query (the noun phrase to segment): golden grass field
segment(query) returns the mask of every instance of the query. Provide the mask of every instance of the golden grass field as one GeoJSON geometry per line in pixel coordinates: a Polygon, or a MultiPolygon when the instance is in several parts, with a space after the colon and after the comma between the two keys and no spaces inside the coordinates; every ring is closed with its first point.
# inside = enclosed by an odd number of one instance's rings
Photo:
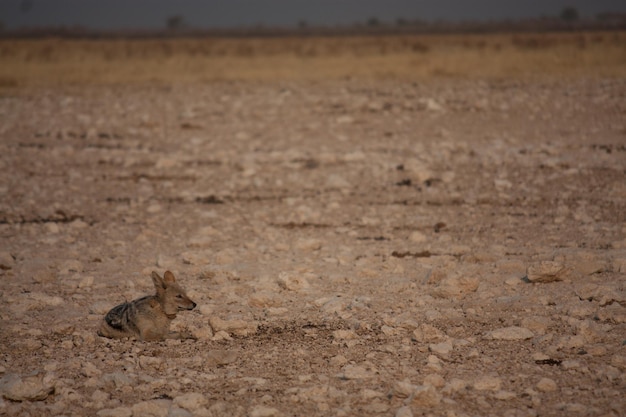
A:
{"type": "Polygon", "coordinates": [[[177,82],[188,83],[221,80],[313,80],[346,78],[390,78],[419,80],[445,77],[468,78],[551,77],[626,77],[626,32],[579,32],[573,33],[450,35],[413,35],[313,37],[223,38],[102,39],[0,39],[0,88],[6,89],[42,86],[177,82]]]}

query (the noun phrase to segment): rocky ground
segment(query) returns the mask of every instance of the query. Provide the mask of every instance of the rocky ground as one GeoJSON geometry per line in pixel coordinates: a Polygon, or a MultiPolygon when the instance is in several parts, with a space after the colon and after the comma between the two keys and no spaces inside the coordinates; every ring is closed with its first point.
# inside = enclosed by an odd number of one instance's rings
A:
{"type": "Polygon", "coordinates": [[[0,392],[0,416],[226,416],[558,416],[619,416],[626,406],[626,82],[612,79],[569,80],[433,81],[422,83],[391,81],[265,82],[37,89],[0,97],[0,392]],[[171,269],[199,307],[179,315],[172,327],[190,331],[198,340],[144,342],[102,339],[94,332],[106,311],[119,303],[153,292],[150,271],[171,269]]]}

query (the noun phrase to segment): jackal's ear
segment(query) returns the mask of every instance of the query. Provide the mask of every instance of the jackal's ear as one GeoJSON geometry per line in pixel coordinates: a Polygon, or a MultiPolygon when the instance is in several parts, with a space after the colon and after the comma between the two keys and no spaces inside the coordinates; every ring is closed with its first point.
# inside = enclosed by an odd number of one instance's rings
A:
{"type": "Polygon", "coordinates": [[[161,289],[165,289],[166,285],[162,277],[160,277],[158,273],[154,270],[151,275],[152,280],[157,291],[161,289]]]}
{"type": "Polygon", "coordinates": [[[175,278],[174,274],[170,271],[169,270],[164,273],[164,279],[166,283],[172,283],[176,281],[175,278]]]}

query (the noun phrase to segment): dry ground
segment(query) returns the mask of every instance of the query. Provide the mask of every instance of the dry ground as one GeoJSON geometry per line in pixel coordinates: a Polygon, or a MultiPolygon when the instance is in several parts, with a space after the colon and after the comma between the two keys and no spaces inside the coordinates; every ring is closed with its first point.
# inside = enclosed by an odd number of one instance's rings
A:
{"type": "MultiPolygon", "coordinates": [[[[120,60],[108,78],[91,72],[92,62],[69,61],[75,78],[67,80],[42,60],[29,64],[20,53],[3,56],[3,93],[0,99],[0,382],[0,415],[199,416],[405,416],[416,415],[483,416],[623,415],[626,405],[626,83],[623,55],[607,57],[589,45],[532,47],[530,65],[509,76],[481,48],[474,48],[467,75],[459,62],[442,72],[378,74],[375,67],[347,79],[322,60],[333,58],[345,63],[387,62],[384,54],[369,52],[364,56],[323,53],[292,78],[279,72],[255,80],[241,74],[260,62],[267,69],[276,55],[240,57],[232,77],[202,79],[156,68],[157,80],[136,74],[135,60],[120,60]],[[153,343],[100,339],[94,332],[104,313],[118,303],[152,292],[149,271],[172,269],[199,307],[176,318],[174,327],[190,330],[198,339],[153,343]],[[561,70],[552,64],[567,49],[575,62],[594,55],[597,61],[561,70]]],[[[415,49],[412,60],[427,56],[434,68],[447,62],[437,44],[421,40],[428,50],[415,49]]]]}

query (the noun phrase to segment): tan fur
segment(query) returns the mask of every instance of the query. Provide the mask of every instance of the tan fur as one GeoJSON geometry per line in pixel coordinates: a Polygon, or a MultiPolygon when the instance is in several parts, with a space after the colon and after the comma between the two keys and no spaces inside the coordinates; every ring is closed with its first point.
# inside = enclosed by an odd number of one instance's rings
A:
{"type": "Polygon", "coordinates": [[[98,332],[100,336],[112,338],[134,338],[140,340],[162,340],[168,338],[188,338],[192,336],[170,331],[170,324],[180,310],[192,310],[197,305],[186,294],[184,290],[178,285],[172,272],[166,271],[162,279],[156,272],[152,272],[152,278],[156,291],[156,295],[144,297],[118,305],[109,311],[102,322],[98,332]]]}

